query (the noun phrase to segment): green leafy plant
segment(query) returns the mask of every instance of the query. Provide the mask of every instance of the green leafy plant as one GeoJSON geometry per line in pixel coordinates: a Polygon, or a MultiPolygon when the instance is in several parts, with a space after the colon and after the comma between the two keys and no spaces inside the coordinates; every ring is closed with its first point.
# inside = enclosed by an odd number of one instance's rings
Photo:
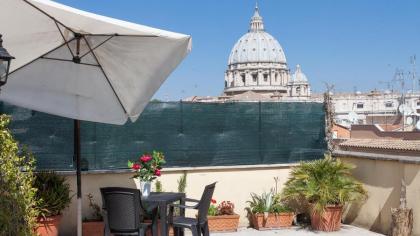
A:
{"type": "Polygon", "coordinates": [[[246,202],[249,204],[248,210],[254,214],[259,213],[263,213],[272,212],[274,204],[274,195],[273,191],[271,191],[267,193],[265,192],[260,195],[254,194],[256,193],[251,193],[251,200],[246,202]]]}
{"type": "Polygon", "coordinates": [[[283,190],[283,195],[285,199],[304,199],[313,206],[313,210],[316,212],[323,212],[328,205],[343,205],[347,203],[364,199],[367,195],[366,191],[361,183],[354,179],[350,173],[354,166],[332,158],[330,155],[326,155],[324,159],[307,162],[301,162],[299,166],[294,167],[291,172],[290,176],[283,190]]]}
{"type": "Polygon", "coordinates": [[[34,187],[38,189],[36,196],[38,203],[37,209],[38,207],[41,217],[47,217],[51,216],[60,215],[63,210],[68,207],[71,201],[70,190],[70,185],[66,181],[65,177],[61,176],[54,172],[46,171],[36,173],[36,178],[34,183],[34,187]]]}
{"type": "Polygon", "coordinates": [[[89,203],[89,207],[92,211],[91,217],[89,218],[85,218],[84,222],[85,221],[102,221],[103,219],[103,217],[101,211],[101,207],[94,201],[93,197],[94,196],[90,193],[86,195],[88,199],[89,203]]]}
{"type": "Polygon", "coordinates": [[[137,161],[131,161],[129,160],[127,164],[129,168],[131,168],[135,173],[132,178],[138,178],[142,181],[149,182],[155,179],[160,176],[161,176],[161,173],[162,165],[166,164],[163,152],[153,151],[152,154],[146,153],[139,157],[137,161]]]}
{"type": "Polygon", "coordinates": [[[177,182],[178,182],[178,192],[181,193],[185,193],[185,192],[187,185],[187,173],[188,172],[184,171],[183,175],[179,178],[177,182]]]}
{"type": "Polygon", "coordinates": [[[18,143],[13,136],[8,128],[10,121],[10,117],[6,115],[1,115],[0,118],[0,229],[1,235],[34,235],[33,229],[36,227],[36,219],[38,215],[38,211],[36,207],[37,202],[35,196],[38,190],[33,187],[35,162],[33,155],[24,148],[20,151],[18,143]]]}
{"type": "Polygon", "coordinates": [[[208,215],[211,216],[216,216],[218,213],[218,209],[216,205],[217,201],[215,199],[211,199],[211,203],[208,210],[208,215]]]}

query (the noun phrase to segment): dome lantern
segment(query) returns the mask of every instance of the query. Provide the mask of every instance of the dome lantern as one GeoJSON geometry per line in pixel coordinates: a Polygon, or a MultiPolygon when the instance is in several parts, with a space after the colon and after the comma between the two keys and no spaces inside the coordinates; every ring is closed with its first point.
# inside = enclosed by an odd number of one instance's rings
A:
{"type": "Polygon", "coordinates": [[[264,31],[264,26],[263,19],[259,14],[259,9],[257,4],[256,3],[255,10],[255,11],[250,23],[250,28],[249,32],[253,32],[264,31]]]}

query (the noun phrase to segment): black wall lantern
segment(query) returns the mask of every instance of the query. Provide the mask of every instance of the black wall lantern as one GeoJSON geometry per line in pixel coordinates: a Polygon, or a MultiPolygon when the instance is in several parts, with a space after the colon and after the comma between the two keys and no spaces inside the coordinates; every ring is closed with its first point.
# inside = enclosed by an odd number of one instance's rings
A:
{"type": "Polygon", "coordinates": [[[16,59],[12,56],[11,56],[5,48],[3,48],[2,41],[3,43],[2,36],[0,33],[0,87],[6,84],[9,72],[11,61],[12,59],[16,59]]]}

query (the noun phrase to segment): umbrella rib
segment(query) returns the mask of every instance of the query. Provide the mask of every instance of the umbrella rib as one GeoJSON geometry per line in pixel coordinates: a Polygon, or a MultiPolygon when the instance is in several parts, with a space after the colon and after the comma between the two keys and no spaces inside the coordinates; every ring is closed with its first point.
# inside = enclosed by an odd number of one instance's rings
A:
{"type": "Polygon", "coordinates": [[[25,2],[29,5],[36,9],[40,12],[42,13],[57,23],[58,23],[64,27],[65,28],[74,33],[75,33],[72,29],[68,27],[52,16],[48,14],[48,13],[31,3],[27,0],[22,0],[25,2]]]}
{"type": "Polygon", "coordinates": [[[66,43],[66,45],[70,52],[72,56],[73,58],[74,56],[74,55],[68,43],[71,42],[71,41],[66,42],[67,41],[65,38],[63,33],[59,27],[57,21],[55,21],[55,23],[59,32],[60,32],[61,37],[62,35],[63,41],[65,41],[66,43]]]}
{"type": "MultiPolygon", "coordinates": [[[[69,59],[52,58],[50,57],[40,57],[40,59],[54,60],[59,61],[70,62],[74,63],[74,61],[69,59]]],[[[100,66],[96,64],[86,63],[81,62],[79,63],[75,63],[78,64],[92,66],[98,67],[100,66]]]]}
{"type": "MultiPolygon", "coordinates": [[[[17,68],[8,75],[10,75],[14,73],[23,68],[39,59],[52,52],[65,45],[68,42],[65,42],[56,47],[50,50],[39,57],[36,58],[32,60],[17,68]]],[[[73,39],[69,41],[75,40],[73,39]]]]}
{"type": "Polygon", "coordinates": [[[111,88],[119,103],[126,115],[127,114],[128,116],[128,113],[126,109],[121,101],[120,97],[119,97],[111,83],[111,82],[108,77],[98,59],[94,51],[93,51],[91,46],[88,41],[85,37],[85,35],[82,36],[92,54],[98,65],[101,71],[106,79],[108,83],[110,88],[111,88]]]}
{"type": "Polygon", "coordinates": [[[88,36],[114,36],[131,37],[160,37],[157,35],[138,35],[122,34],[115,33],[109,34],[97,34],[83,33],[83,35],[88,36]]]}
{"type": "MultiPolygon", "coordinates": [[[[113,35],[111,36],[99,44],[95,47],[94,47],[87,52],[81,56],[80,55],[80,59],[87,55],[91,52],[104,44],[115,36],[116,35],[113,35]]],[[[86,42],[86,39],[85,40],[86,42]]]]}

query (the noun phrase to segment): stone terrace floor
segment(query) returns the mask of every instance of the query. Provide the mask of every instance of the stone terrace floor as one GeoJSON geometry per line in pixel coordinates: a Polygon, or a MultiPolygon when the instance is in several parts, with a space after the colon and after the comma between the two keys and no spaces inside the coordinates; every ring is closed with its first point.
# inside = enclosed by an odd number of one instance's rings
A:
{"type": "MultiPolygon", "coordinates": [[[[292,236],[383,236],[383,235],[350,225],[343,225],[340,231],[336,232],[327,232],[311,231],[308,229],[300,227],[294,227],[287,229],[275,230],[259,231],[249,228],[242,228],[237,231],[239,232],[227,233],[211,233],[210,236],[255,236],[253,235],[262,236],[281,236],[279,235],[292,236]]],[[[188,230],[186,230],[186,235],[188,235],[188,230]]]]}

